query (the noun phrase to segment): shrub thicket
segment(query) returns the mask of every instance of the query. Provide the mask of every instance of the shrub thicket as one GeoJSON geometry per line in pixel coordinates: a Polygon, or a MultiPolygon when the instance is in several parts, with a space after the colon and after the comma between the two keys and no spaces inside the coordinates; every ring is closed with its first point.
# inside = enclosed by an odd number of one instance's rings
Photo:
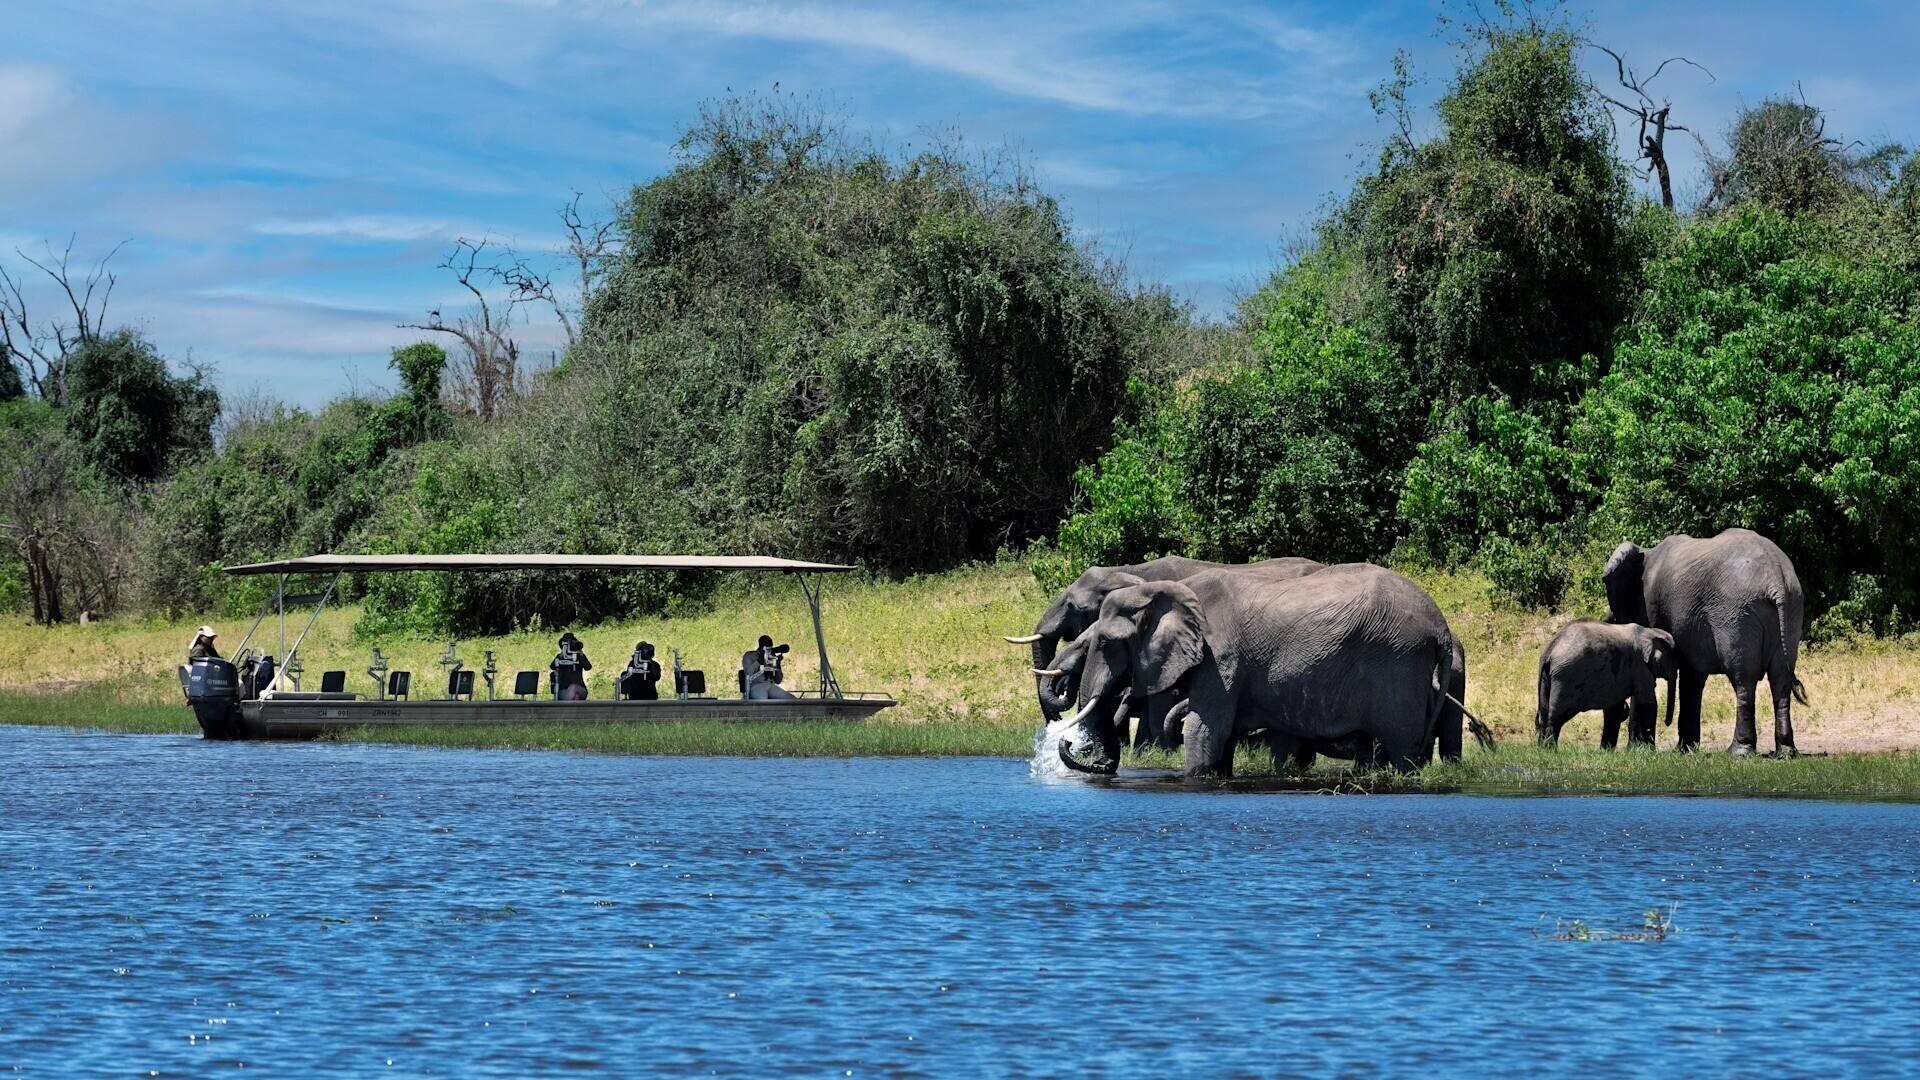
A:
{"type": "MultiPolygon", "coordinates": [[[[1242,306],[1257,359],[1228,358],[1148,404],[1149,417],[1121,425],[1122,442],[1079,476],[1080,511],[1061,526],[1060,546],[1070,565],[1131,560],[1157,553],[1387,558],[1481,566],[1504,597],[1528,605],[1553,605],[1612,543],[1749,526],[1776,538],[1795,559],[1824,632],[1852,627],[1886,631],[1909,624],[1920,600],[1920,550],[1912,508],[1920,498],[1920,321],[1920,167],[1895,146],[1859,152],[1826,133],[1817,108],[1770,99],[1736,121],[1706,209],[1689,221],[1629,198],[1596,92],[1579,77],[1567,28],[1525,18],[1475,32],[1466,65],[1438,106],[1439,134],[1420,145],[1399,135],[1320,228],[1317,246],[1242,306]]],[[[1404,77],[1377,98],[1403,110],[1404,77]]]]}

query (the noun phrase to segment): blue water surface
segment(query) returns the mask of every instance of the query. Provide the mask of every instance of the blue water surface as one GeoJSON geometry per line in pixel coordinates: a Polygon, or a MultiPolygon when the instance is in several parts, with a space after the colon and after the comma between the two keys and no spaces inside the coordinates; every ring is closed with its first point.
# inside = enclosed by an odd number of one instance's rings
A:
{"type": "Polygon", "coordinates": [[[1909,1072],[1920,1043],[1920,806],[1755,800],[1234,794],[1038,783],[1018,761],[672,759],[320,745],[214,744],[195,739],[0,727],[0,1067],[49,1074],[207,1075],[242,1065],[286,1073],[523,1075],[591,1068],[630,1074],[751,1076],[1584,1074],[1589,1075],[1865,1075],[1909,1072]],[[1646,907],[1673,907],[1677,933],[1662,942],[1554,940],[1554,920],[1636,928],[1646,907]]]}

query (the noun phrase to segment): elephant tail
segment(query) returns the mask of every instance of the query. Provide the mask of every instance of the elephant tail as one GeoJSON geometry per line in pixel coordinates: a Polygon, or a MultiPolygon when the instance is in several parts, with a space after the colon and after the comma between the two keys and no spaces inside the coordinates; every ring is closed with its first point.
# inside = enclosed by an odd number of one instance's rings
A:
{"type": "Polygon", "coordinates": [[[1546,656],[1543,654],[1538,668],[1536,702],[1536,732],[1544,737],[1547,726],[1547,712],[1550,692],[1549,667],[1546,656]]]}
{"type": "Polygon", "coordinates": [[[1420,745],[1430,750],[1451,696],[1450,689],[1454,651],[1451,631],[1449,627],[1444,629],[1437,643],[1438,649],[1435,664],[1432,669],[1431,694],[1424,737],[1420,745]]]}
{"type": "Polygon", "coordinates": [[[1795,701],[1802,705],[1810,705],[1809,698],[1804,684],[1797,676],[1793,678],[1792,695],[1795,701]]]}

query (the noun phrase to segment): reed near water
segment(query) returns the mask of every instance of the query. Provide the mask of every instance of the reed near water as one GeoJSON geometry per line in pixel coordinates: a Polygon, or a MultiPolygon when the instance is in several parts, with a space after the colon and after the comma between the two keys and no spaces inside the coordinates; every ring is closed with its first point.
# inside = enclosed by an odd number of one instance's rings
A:
{"type": "MultiPolygon", "coordinates": [[[[1567,728],[1557,753],[1531,747],[1538,650],[1564,622],[1587,611],[1529,612],[1491,602],[1485,580],[1471,573],[1415,574],[1439,602],[1469,654],[1469,704],[1498,734],[1502,749],[1398,779],[1348,777],[1342,762],[1324,762],[1303,787],[1347,790],[1751,794],[1920,798],[1920,730],[1920,641],[1871,639],[1809,648],[1799,666],[1813,703],[1795,710],[1802,758],[1790,761],[1637,752],[1597,753],[1598,714],[1583,715],[1567,728]]],[[[342,732],[335,739],[431,746],[631,753],[760,756],[1029,756],[1038,719],[1025,650],[1008,646],[1000,635],[1024,633],[1051,598],[1024,565],[1009,562],[890,582],[851,578],[830,583],[826,605],[829,650],[844,687],[891,692],[901,703],[867,723],[513,725],[342,732]]],[[[0,723],[53,725],[139,733],[197,733],[192,715],[182,704],[174,672],[199,618],[184,621],[130,620],[46,628],[17,624],[0,629],[0,723]]],[[[726,686],[739,655],[761,631],[795,644],[788,681],[806,687],[817,668],[805,608],[791,582],[767,579],[723,594],[702,612],[576,628],[596,666],[590,692],[600,698],[638,639],[680,648],[716,689],[726,686]]],[[[324,612],[302,652],[309,682],[328,668],[348,670],[348,688],[364,690],[369,642],[354,638],[355,607],[324,612]]],[[[460,655],[473,667],[492,648],[507,686],[515,669],[545,670],[559,628],[531,628],[511,635],[460,642],[460,655]]],[[[433,687],[446,641],[403,637],[377,641],[394,667],[414,670],[418,687],[433,687]]],[[[1703,725],[1709,750],[1726,744],[1732,727],[1732,693],[1718,680],[1709,685],[1703,725]]],[[[1263,753],[1241,753],[1235,773],[1248,781],[1272,775],[1263,753]]],[[[1130,756],[1130,769],[1177,769],[1175,754],[1130,756]]],[[[223,638],[236,645],[246,621],[221,620],[223,638]]]]}

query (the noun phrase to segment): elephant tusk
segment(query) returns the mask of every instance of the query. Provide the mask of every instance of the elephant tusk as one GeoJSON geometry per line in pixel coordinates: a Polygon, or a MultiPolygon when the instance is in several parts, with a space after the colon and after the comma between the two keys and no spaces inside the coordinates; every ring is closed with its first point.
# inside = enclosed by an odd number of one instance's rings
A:
{"type": "Polygon", "coordinates": [[[1085,706],[1070,714],[1065,715],[1047,725],[1048,732],[1066,731],[1078,723],[1081,719],[1092,711],[1094,703],[1090,702],[1085,706]]]}
{"type": "Polygon", "coordinates": [[[1010,644],[1017,645],[1029,645],[1042,640],[1043,635],[1037,634],[1033,634],[1019,637],[1005,636],[1002,638],[1010,644]]]}
{"type": "Polygon", "coordinates": [[[1066,674],[1064,670],[1056,668],[1045,669],[1033,668],[1032,671],[1034,675],[1042,677],[1059,677],[1066,674]]]}

